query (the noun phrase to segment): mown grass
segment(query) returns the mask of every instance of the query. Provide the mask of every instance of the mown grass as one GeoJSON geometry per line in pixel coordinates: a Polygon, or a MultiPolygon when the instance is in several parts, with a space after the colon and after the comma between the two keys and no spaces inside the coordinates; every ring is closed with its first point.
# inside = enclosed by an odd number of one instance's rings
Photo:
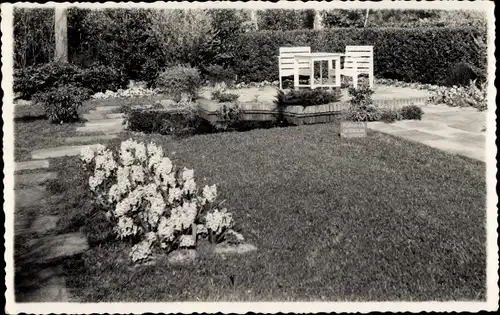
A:
{"type": "MultiPolygon", "coordinates": [[[[111,229],[98,211],[89,205],[86,181],[77,157],[57,159],[51,166],[60,174],[60,182],[52,188],[61,195],[62,204],[59,215],[64,216],[67,231],[80,229],[88,234],[92,248],[84,254],[82,264],[68,262],[68,284],[83,302],[121,301],[297,301],[306,300],[349,301],[370,301],[476,300],[485,298],[486,260],[485,237],[485,163],[454,155],[382,134],[369,132],[368,138],[347,140],[337,138],[338,128],[335,124],[318,125],[202,135],[181,139],[155,135],[123,134],[122,139],[132,137],[141,141],[154,141],[162,145],[166,153],[180,167],[194,168],[198,185],[217,183],[219,193],[249,242],[257,246],[259,251],[246,255],[222,257],[201,255],[194,265],[172,267],[161,258],[154,266],[133,267],[127,256],[130,245],[114,241],[111,229]]],[[[119,144],[119,139],[111,142],[111,146],[119,144]]]]}

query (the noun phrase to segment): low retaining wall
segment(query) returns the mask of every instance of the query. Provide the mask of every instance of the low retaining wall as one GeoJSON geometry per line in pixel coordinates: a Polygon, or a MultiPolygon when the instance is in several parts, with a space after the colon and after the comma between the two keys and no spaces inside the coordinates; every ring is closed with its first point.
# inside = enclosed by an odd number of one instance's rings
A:
{"type": "MultiPolygon", "coordinates": [[[[329,104],[304,107],[302,106],[289,106],[284,109],[283,115],[288,122],[296,125],[307,124],[326,123],[336,120],[342,112],[348,109],[351,104],[347,101],[342,101],[329,104]]],[[[271,103],[261,103],[245,102],[239,104],[244,113],[244,119],[250,121],[271,121],[276,119],[280,114],[275,105],[271,103]]],[[[224,104],[204,98],[198,99],[198,107],[200,116],[206,120],[212,123],[217,121],[216,111],[224,104]]],[[[392,99],[374,100],[374,104],[384,107],[397,108],[411,104],[420,105],[425,105],[427,98],[419,97],[421,98],[392,99]]]]}
{"type": "MultiPolygon", "coordinates": [[[[304,107],[302,106],[289,106],[284,110],[283,115],[289,122],[296,125],[321,123],[333,121],[341,112],[349,107],[348,102],[338,102],[330,104],[304,107]]],[[[250,121],[269,121],[276,120],[280,113],[276,108],[274,104],[256,103],[241,103],[240,105],[244,113],[244,119],[250,121]]],[[[198,99],[199,115],[209,122],[213,122],[217,121],[216,111],[222,106],[222,104],[208,99],[198,99]]]]}

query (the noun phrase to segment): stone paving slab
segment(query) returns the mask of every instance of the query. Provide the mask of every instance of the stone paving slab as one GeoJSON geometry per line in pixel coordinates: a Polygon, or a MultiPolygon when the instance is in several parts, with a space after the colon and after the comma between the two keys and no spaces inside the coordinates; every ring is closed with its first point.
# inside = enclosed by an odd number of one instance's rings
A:
{"type": "Polygon", "coordinates": [[[33,161],[29,161],[17,162],[15,164],[15,172],[27,170],[33,170],[38,169],[49,168],[49,161],[47,160],[31,160],[33,161]]]}
{"type": "Polygon", "coordinates": [[[406,129],[395,125],[395,123],[375,122],[369,122],[367,125],[370,129],[382,132],[390,133],[398,131],[404,131],[408,129],[406,129]]]}
{"type": "Polygon", "coordinates": [[[64,273],[62,266],[51,266],[38,271],[30,286],[35,287],[31,292],[23,293],[20,302],[26,303],[55,302],[71,302],[72,298],[66,287],[64,273]]]}
{"type": "Polygon", "coordinates": [[[33,186],[38,185],[48,180],[56,179],[57,177],[57,173],[55,172],[43,172],[45,173],[23,174],[19,175],[15,175],[15,182],[16,186],[17,184],[25,186],[33,186]]]}
{"type": "Polygon", "coordinates": [[[84,148],[92,147],[96,147],[98,144],[93,144],[89,145],[82,145],[66,146],[51,148],[36,150],[32,151],[32,159],[41,159],[54,158],[66,156],[72,156],[79,155],[84,148]]]}
{"type": "Polygon", "coordinates": [[[31,226],[31,230],[36,233],[39,234],[44,234],[56,228],[59,221],[59,217],[55,216],[45,215],[47,216],[43,216],[37,217],[31,226]]]}
{"type": "Polygon", "coordinates": [[[105,135],[101,135],[87,136],[82,136],[70,137],[65,139],[65,142],[69,143],[90,142],[95,142],[106,141],[114,139],[118,137],[116,134],[109,134],[105,135]]]}
{"type": "Polygon", "coordinates": [[[403,131],[398,131],[392,132],[392,135],[398,136],[408,140],[417,141],[415,142],[420,142],[432,140],[443,140],[446,138],[437,135],[417,130],[407,130],[403,131]]]}
{"type": "Polygon", "coordinates": [[[92,133],[101,132],[108,135],[111,134],[117,134],[123,131],[125,126],[121,125],[114,125],[102,126],[96,125],[98,126],[86,126],[78,127],[77,126],[76,131],[83,133],[92,133]]]}
{"type": "Polygon", "coordinates": [[[36,206],[40,204],[45,197],[47,197],[47,192],[44,186],[36,186],[34,187],[14,190],[15,202],[15,206],[18,207],[36,206]]]}
{"type": "Polygon", "coordinates": [[[111,105],[109,106],[97,106],[94,110],[102,113],[105,112],[111,112],[120,108],[122,106],[118,105],[111,105]]]}
{"type": "Polygon", "coordinates": [[[474,159],[479,160],[485,162],[485,151],[483,148],[470,146],[464,146],[460,141],[456,141],[447,139],[443,140],[437,140],[423,141],[424,144],[453,154],[457,154],[465,156],[474,159]]]}
{"type": "Polygon", "coordinates": [[[32,249],[27,259],[31,259],[33,263],[49,263],[58,259],[70,257],[74,255],[82,253],[89,248],[88,242],[83,233],[78,232],[74,233],[52,236],[48,236],[33,240],[30,243],[32,249]]]}
{"type": "Polygon", "coordinates": [[[124,118],[117,118],[113,119],[110,119],[94,120],[86,122],[84,126],[88,127],[99,126],[105,127],[110,126],[114,126],[116,125],[121,126],[124,120],[124,118]]]}
{"type": "Polygon", "coordinates": [[[123,119],[125,115],[122,113],[110,113],[105,116],[111,119],[116,119],[120,118],[123,119]]]}

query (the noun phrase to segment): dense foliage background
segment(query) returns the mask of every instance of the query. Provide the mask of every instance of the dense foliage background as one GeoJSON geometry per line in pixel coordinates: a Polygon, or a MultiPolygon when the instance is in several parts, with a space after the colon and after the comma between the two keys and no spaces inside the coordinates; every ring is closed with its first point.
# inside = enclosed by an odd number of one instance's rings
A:
{"type": "MultiPolygon", "coordinates": [[[[204,78],[225,77],[247,82],[251,81],[276,80],[278,68],[275,59],[280,45],[309,45],[313,50],[342,51],[346,44],[369,44],[375,46],[375,68],[376,76],[413,82],[434,83],[443,81],[450,66],[463,61],[479,72],[486,70],[486,18],[481,12],[453,10],[370,10],[366,20],[366,10],[348,10],[338,9],[321,12],[324,30],[313,30],[315,14],[314,10],[291,10],[277,9],[256,11],[257,25],[250,22],[250,11],[230,9],[188,10],[115,9],[95,10],[71,8],[68,14],[68,38],[69,62],[85,69],[103,65],[112,68],[126,79],[153,81],[164,68],[176,65],[185,65],[198,68],[204,78]]],[[[15,69],[22,69],[52,61],[54,53],[53,9],[26,9],[16,8],[14,19],[15,55],[15,69]]]]}

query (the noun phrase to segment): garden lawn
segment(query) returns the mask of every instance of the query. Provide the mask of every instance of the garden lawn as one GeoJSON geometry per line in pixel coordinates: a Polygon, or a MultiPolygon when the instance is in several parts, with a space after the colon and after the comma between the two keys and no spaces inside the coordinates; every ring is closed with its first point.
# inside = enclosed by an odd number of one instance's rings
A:
{"type": "Polygon", "coordinates": [[[128,256],[130,245],[115,241],[101,214],[89,208],[86,198],[86,183],[76,157],[59,159],[54,165],[61,176],[60,191],[69,204],[65,211],[67,216],[74,215],[70,229],[81,229],[87,233],[93,247],[83,255],[83,263],[68,262],[68,284],[83,302],[115,301],[364,301],[481,300],[485,298],[486,263],[485,208],[486,191],[484,163],[446,153],[421,145],[370,131],[367,139],[339,140],[337,124],[316,125],[204,135],[178,140],[158,135],[133,135],[134,140],[159,142],[176,166],[194,168],[198,186],[217,183],[219,193],[249,242],[259,247],[256,252],[238,256],[201,255],[193,265],[171,266],[161,257],[154,266],[133,267],[128,256]]]}
{"type": "Polygon", "coordinates": [[[37,105],[26,105],[24,106],[16,106],[14,114],[14,157],[15,161],[23,161],[30,160],[32,151],[38,149],[55,147],[65,145],[69,145],[63,141],[67,137],[73,136],[77,135],[76,127],[83,126],[83,122],[71,123],[61,125],[51,123],[45,115],[42,107],[37,105]]]}

